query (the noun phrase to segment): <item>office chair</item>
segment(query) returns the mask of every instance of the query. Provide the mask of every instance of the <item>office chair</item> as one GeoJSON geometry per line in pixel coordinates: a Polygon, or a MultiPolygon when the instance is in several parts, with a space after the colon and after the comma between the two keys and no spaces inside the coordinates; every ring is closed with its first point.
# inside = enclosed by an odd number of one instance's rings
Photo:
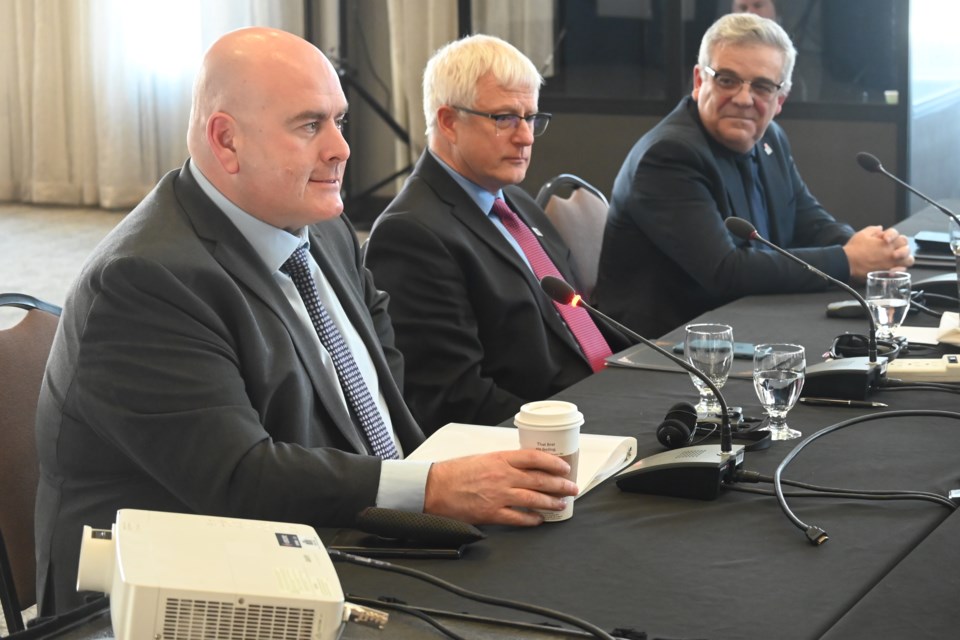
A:
{"type": "Polygon", "coordinates": [[[535,200],[546,214],[570,249],[573,266],[581,280],[581,296],[590,301],[596,283],[604,228],[607,217],[608,202],[603,193],[582,179],[572,174],[561,174],[544,183],[535,200]],[[567,190],[571,191],[569,197],[564,198],[559,195],[567,190]]]}
{"type": "Polygon", "coordinates": [[[35,573],[34,509],[38,478],[38,466],[35,441],[35,418],[42,377],[60,315],[60,308],[27,295],[6,293],[0,295],[0,306],[12,306],[27,310],[25,317],[16,325],[0,332],[0,488],[0,602],[9,632],[15,632],[24,629],[22,611],[36,602],[35,573]]]}

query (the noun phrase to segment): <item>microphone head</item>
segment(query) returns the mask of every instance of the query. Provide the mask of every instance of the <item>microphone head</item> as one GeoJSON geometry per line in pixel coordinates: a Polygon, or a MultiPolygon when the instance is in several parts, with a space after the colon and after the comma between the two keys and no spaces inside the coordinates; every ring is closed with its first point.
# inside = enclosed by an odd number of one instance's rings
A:
{"type": "Polygon", "coordinates": [[[727,229],[736,236],[742,239],[749,240],[753,239],[758,234],[755,228],[748,220],[734,216],[732,216],[725,219],[724,223],[727,229]]]}
{"type": "Polygon", "coordinates": [[[570,304],[576,295],[574,289],[565,281],[557,277],[548,275],[543,277],[540,282],[542,290],[553,300],[561,304],[570,304]]]}
{"type": "Polygon", "coordinates": [[[858,164],[864,169],[870,172],[878,172],[882,171],[882,166],[880,160],[875,156],[866,152],[859,152],[856,157],[858,164]]]}

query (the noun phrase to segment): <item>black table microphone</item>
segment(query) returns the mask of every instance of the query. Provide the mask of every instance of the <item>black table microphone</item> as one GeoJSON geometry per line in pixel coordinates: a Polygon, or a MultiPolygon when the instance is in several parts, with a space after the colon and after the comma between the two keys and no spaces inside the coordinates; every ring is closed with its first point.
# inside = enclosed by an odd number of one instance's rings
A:
{"type": "Polygon", "coordinates": [[[863,400],[884,373],[887,359],[883,358],[878,359],[877,353],[876,322],[867,302],[856,290],[761,236],[750,222],[738,217],[730,217],[725,220],[725,227],[737,237],[746,240],[759,242],[797,263],[828,282],[845,290],[859,302],[867,316],[870,327],[868,338],[868,358],[844,358],[816,364],[808,367],[804,384],[804,393],[812,396],[834,398],[863,400]]]}
{"type": "Polygon", "coordinates": [[[540,282],[542,290],[557,303],[582,307],[594,316],[661,354],[704,382],[714,394],[721,408],[721,445],[706,445],[686,447],[654,455],[636,462],[615,476],[618,487],[625,491],[707,500],[716,499],[722,484],[732,479],[733,473],[743,460],[743,445],[733,445],[731,427],[726,402],[718,387],[705,375],[688,362],[672,354],[586,303],[565,280],[546,275],[540,282]]]}

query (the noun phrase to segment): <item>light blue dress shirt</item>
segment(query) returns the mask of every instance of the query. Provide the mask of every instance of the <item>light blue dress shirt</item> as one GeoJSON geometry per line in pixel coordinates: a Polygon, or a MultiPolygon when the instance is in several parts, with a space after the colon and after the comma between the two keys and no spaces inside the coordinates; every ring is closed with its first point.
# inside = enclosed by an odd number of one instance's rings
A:
{"type": "MultiPolygon", "coordinates": [[[[463,189],[498,230],[532,271],[529,261],[517,241],[505,227],[499,217],[492,210],[496,198],[503,198],[502,188],[496,194],[492,194],[463,176],[430,151],[433,156],[438,162],[463,189]]],[[[536,235],[540,235],[539,229],[531,228],[536,235]]]]}

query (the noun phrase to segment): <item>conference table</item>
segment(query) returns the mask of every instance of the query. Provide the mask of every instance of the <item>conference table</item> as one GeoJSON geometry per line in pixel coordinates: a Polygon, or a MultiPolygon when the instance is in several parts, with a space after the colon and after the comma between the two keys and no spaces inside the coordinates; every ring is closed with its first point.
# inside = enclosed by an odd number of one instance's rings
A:
{"type": "MultiPolygon", "coordinates": [[[[827,530],[829,541],[816,547],[786,518],[774,497],[725,489],[713,502],[624,492],[609,480],[576,501],[572,519],[533,528],[482,527],[488,538],[472,544],[460,560],[395,560],[472,591],[520,601],[578,616],[605,630],[633,630],[654,638],[776,639],[943,638],[960,636],[960,513],[930,502],[794,497],[787,500],[799,519],[827,530]]],[[[944,417],[900,417],[874,420],[835,431],[811,443],[784,469],[782,478],[849,489],[930,491],[945,495],[960,486],[960,420],[944,417]]],[[[556,396],[576,404],[585,416],[584,432],[636,436],[639,459],[663,451],[654,431],[674,402],[697,400],[688,374],[611,366],[556,396]]],[[[466,638],[563,638],[587,636],[557,629],[548,618],[474,602],[406,576],[345,564],[335,565],[347,597],[389,598],[432,610],[468,614],[464,617],[437,615],[466,638]],[[502,626],[486,618],[524,621],[525,627],[502,626]]],[[[826,318],[827,303],[847,299],[843,292],[832,290],[819,293],[747,297],[705,314],[697,320],[731,324],[737,342],[795,342],[806,346],[808,365],[818,362],[837,334],[865,332],[867,320],[826,318]]],[[[929,410],[960,411],[960,398],[944,389],[877,390],[869,399],[889,404],[887,410],[798,405],[789,412],[789,423],[806,436],[856,416],[882,411],[929,410]]],[[[441,638],[445,635],[418,619],[395,611],[384,632],[349,626],[343,638],[441,638]]],[[[799,442],[795,439],[745,454],[743,468],[770,475],[799,442]]],[[[728,404],[742,407],[747,416],[763,415],[750,379],[731,377],[722,389],[728,404]]],[[[110,638],[103,615],[85,628],[63,638],[110,638]]],[[[943,225],[929,213],[901,224],[907,232],[943,225]]],[[[905,324],[937,324],[935,318],[910,314],[905,324]]],[[[683,340],[682,327],[659,339],[665,345],[683,340]]],[[[911,269],[915,281],[936,271],[911,269]]],[[[320,530],[322,539],[329,542],[337,531],[320,530]]],[[[736,366],[750,368],[749,360],[738,360],[736,366]]]]}

